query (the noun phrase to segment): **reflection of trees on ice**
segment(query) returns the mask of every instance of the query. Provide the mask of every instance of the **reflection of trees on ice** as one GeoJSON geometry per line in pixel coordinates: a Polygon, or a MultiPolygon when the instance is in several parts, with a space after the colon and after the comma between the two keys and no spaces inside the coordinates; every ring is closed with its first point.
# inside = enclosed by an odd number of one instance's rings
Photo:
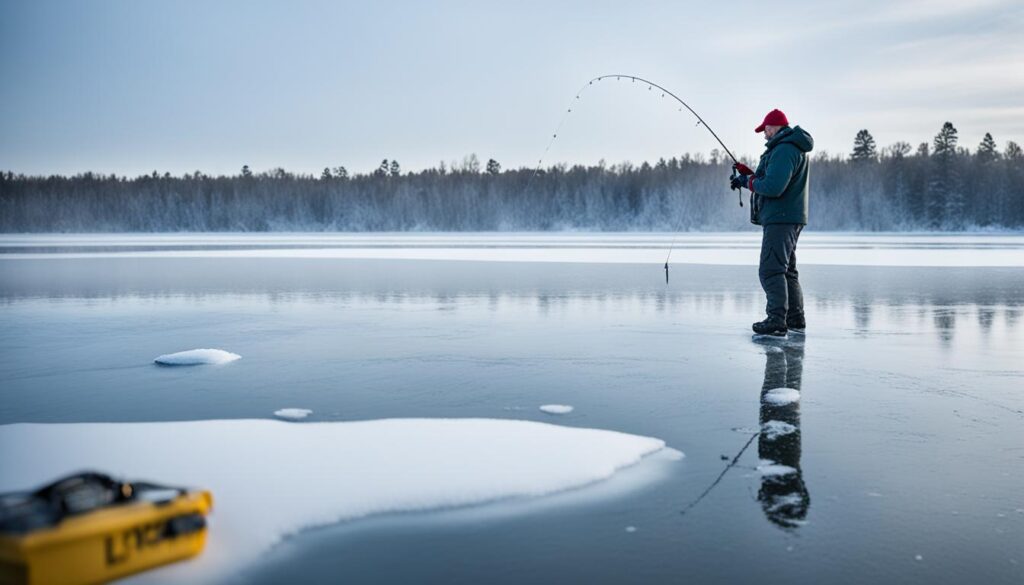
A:
{"type": "Polygon", "coordinates": [[[774,473],[763,473],[758,498],[766,516],[771,522],[784,529],[794,529],[802,524],[806,518],[810,502],[809,494],[803,480],[800,464],[801,452],[801,438],[799,408],[799,400],[783,404],[764,399],[771,389],[788,388],[800,391],[804,350],[803,341],[779,340],[775,343],[770,340],[755,340],[766,345],[766,365],[761,397],[760,418],[761,429],[758,439],[758,451],[760,459],[773,469],[774,473]]]}

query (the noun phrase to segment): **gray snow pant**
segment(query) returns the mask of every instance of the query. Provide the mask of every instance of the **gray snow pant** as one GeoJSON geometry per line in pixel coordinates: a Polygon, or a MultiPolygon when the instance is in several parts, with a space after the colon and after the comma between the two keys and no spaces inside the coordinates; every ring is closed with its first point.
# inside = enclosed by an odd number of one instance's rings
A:
{"type": "Polygon", "coordinates": [[[763,234],[759,268],[759,276],[761,285],[767,296],[766,313],[771,318],[785,321],[788,317],[792,318],[803,317],[803,297],[796,265],[796,247],[799,236],[804,226],[800,224],[769,224],[763,226],[763,234]]]}

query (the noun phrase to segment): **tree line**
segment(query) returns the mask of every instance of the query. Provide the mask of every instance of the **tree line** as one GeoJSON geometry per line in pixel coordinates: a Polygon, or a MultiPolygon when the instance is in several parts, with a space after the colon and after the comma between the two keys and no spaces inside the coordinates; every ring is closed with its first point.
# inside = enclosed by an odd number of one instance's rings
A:
{"type": "MultiPolygon", "coordinates": [[[[522,168],[505,170],[493,158],[484,164],[473,154],[458,162],[405,173],[397,161],[385,159],[372,173],[351,173],[343,166],[327,167],[318,175],[292,173],[281,168],[255,173],[247,165],[233,176],[209,176],[198,171],[180,176],[157,172],[132,178],[87,172],[71,176],[28,176],[10,171],[0,173],[0,232],[327,231],[657,230],[733,230],[748,227],[747,212],[737,206],[737,193],[727,190],[731,161],[716,149],[708,155],[688,154],[643,164],[554,165],[543,169],[522,168]]],[[[867,129],[857,133],[849,155],[812,154],[810,229],[881,231],[912,230],[1024,230],[1024,155],[1019,145],[1009,141],[1001,151],[989,133],[975,149],[959,146],[956,128],[948,121],[929,144],[899,142],[880,149],[867,129]]]]}

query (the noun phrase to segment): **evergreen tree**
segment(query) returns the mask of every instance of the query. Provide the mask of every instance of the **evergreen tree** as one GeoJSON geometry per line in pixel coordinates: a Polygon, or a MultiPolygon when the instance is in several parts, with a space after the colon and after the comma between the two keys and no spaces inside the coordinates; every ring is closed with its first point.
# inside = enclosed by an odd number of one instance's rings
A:
{"type": "Polygon", "coordinates": [[[957,129],[947,120],[933,140],[932,170],[929,176],[927,208],[928,219],[933,228],[963,226],[964,200],[955,163],[957,151],[957,129]]]}
{"type": "Polygon", "coordinates": [[[958,133],[956,129],[948,120],[933,140],[933,151],[935,156],[945,160],[943,161],[947,163],[956,152],[958,133]]]}
{"type": "Polygon", "coordinates": [[[377,170],[374,172],[374,176],[379,177],[384,177],[388,174],[390,167],[388,159],[384,158],[382,161],[377,170]]]}
{"type": "Polygon", "coordinates": [[[396,177],[400,176],[401,172],[400,166],[397,160],[392,160],[390,166],[390,174],[392,177],[396,177]]]}
{"type": "Polygon", "coordinates": [[[334,175],[339,179],[344,180],[348,179],[348,172],[345,166],[339,166],[334,169],[334,175]]]}
{"type": "Polygon", "coordinates": [[[242,177],[246,178],[250,178],[252,177],[252,173],[249,166],[247,165],[243,165],[241,172],[242,177]]]}
{"type": "Polygon", "coordinates": [[[875,140],[867,129],[862,129],[856,134],[851,159],[855,161],[862,161],[875,160],[877,154],[875,140]]]}
{"type": "Polygon", "coordinates": [[[979,161],[983,163],[991,162],[998,159],[999,155],[995,142],[990,133],[986,133],[981,143],[979,144],[976,155],[979,161]]]}
{"type": "Polygon", "coordinates": [[[1024,158],[1024,154],[1021,148],[1017,143],[1012,141],[1008,141],[1005,150],[1005,155],[1006,159],[1013,161],[1018,161],[1022,158],[1024,158]]]}
{"type": "Polygon", "coordinates": [[[492,158],[488,160],[486,167],[486,171],[488,174],[495,175],[499,174],[501,171],[501,165],[494,159],[492,158]]]}
{"type": "Polygon", "coordinates": [[[916,156],[924,158],[928,158],[930,155],[930,151],[928,143],[924,142],[919,144],[916,152],[916,156]]]}
{"type": "Polygon", "coordinates": [[[326,167],[322,171],[320,179],[324,181],[328,181],[333,178],[330,168],[326,167]]]}

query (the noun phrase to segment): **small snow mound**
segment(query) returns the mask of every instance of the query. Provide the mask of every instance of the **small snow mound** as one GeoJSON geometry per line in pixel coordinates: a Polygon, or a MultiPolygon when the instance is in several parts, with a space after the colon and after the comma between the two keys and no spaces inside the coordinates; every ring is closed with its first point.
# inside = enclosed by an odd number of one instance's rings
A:
{"type": "Polygon", "coordinates": [[[634,526],[627,526],[625,529],[625,531],[629,533],[633,533],[637,531],[637,528],[634,526]]]}
{"type": "Polygon", "coordinates": [[[296,408],[283,408],[274,412],[274,415],[280,418],[291,420],[299,420],[305,418],[314,412],[310,409],[296,408]]]}
{"type": "Polygon", "coordinates": [[[155,363],[162,365],[184,366],[191,365],[222,364],[241,359],[240,355],[219,349],[213,349],[205,348],[178,352],[170,354],[161,355],[154,359],[155,363]]]}
{"type": "Polygon", "coordinates": [[[793,425],[783,421],[771,420],[763,424],[761,430],[762,436],[768,440],[775,440],[782,436],[790,434],[796,431],[798,429],[793,425]]]}
{"type": "Polygon", "coordinates": [[[544,412],[550,414],[566,414],[570,413],[574,410],[574,406],[568,405],[550,404],[540,406],[539,409],[544,412]]]}
{"type": "Polygon", "coordinates": [[[769,404],[776,405],[785,405],[797,402],[800,398],[800,394],[798,390],[791,388],[776,388],[767,391],[763,396],[763,401],[769,404]]]}

